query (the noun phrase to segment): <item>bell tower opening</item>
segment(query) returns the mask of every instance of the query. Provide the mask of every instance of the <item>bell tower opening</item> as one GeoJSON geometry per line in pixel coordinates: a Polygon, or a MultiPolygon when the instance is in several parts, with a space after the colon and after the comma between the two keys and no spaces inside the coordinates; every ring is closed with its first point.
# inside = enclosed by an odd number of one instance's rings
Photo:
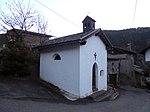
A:
{"type": "Polygon", "coordinates": [[[96,21],[90,17],[88,16],[87,15],[83,21],[82,20],[83,26],[83,32],[85,32],[95,29],[95,23],[96,21]]]}

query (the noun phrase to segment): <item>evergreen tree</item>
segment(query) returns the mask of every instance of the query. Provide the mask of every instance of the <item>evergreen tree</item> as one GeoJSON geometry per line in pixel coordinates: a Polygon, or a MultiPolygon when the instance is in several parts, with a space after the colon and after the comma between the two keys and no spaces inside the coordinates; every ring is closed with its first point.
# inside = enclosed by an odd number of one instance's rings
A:
{"type": "Polygon", "coordinates": [[[31,74],[31,72],[30,67],[37,63],[37,62],[36,58],[37,59],[36,55],[34,55],[32,51],[25,45],[23,39],[23,35],[21,34],[16,33],[15,39],[12,39],[14,40],[8,42],[8,46],[5,50],[4,48],[3,56],[4,64],[3,62],[2,70],[3,74],[11,75],[16,76],[27,76],[31,74]]]}

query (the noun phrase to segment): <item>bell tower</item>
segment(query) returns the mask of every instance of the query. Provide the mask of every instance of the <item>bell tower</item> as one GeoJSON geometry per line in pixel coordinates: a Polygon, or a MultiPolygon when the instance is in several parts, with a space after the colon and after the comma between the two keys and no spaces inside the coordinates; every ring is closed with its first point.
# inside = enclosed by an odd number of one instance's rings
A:
{"type": "Polygon", "coordinates": [[[83,26],[83,32],[85,32],[95,29],[95,23],[96,21],[90,17],[88,16],[87,15],[83,21],[82,20],[83,26]]]}

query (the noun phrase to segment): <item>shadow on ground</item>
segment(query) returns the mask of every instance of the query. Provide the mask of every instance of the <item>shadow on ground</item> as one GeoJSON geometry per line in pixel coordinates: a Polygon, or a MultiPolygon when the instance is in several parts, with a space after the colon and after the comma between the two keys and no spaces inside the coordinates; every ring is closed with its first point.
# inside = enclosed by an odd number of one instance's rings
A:
{"type": "Polygon", "coordinates": [[[2,98],[6,98],[22,100],[28,100],[44,102],[59,103],[76,104],[81,104],[92,103],[93,101],[89,99],[83,99],[73,102],[68,100],[61,95],[54,92],[49,88],[48,87],[41,83],[41,81],[33,79],[29,77],[27,78],[20,78],[8,77],[0,76],[0,97],[2,98]]]}

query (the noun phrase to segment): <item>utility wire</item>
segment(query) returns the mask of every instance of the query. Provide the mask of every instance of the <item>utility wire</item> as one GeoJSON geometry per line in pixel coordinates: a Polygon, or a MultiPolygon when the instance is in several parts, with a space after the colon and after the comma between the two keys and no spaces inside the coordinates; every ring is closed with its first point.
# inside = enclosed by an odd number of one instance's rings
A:
{"type": "Polygon", "coordinates": [[[41,5],[43,6],[55,14],[68,22],[77,27],[80,28],[79,26],[67,19],[58,13],[48,7],[42,3],[37,0],[34,0],[37,2],[41,5]]]}
{"type": "Polygon", "coordinates": [[[132,22],[132,26],[133,26],[135,19],[136,12],[137,6],[137,0],[135,2],[135,4],[134,13],[132,22]]]}

